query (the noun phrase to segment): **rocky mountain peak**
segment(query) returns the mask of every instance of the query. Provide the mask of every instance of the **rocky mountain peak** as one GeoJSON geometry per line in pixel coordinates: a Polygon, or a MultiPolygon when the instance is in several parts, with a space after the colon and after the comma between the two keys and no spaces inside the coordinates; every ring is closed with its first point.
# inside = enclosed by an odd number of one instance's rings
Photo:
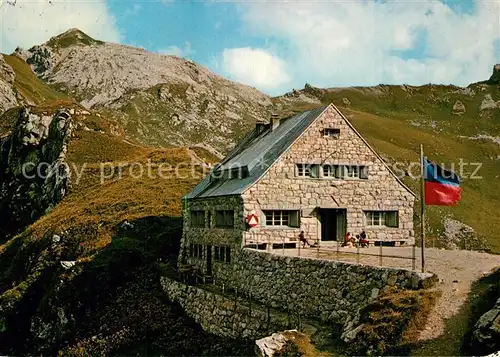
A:
{"type": "Polygon", "coordinates": [[[102,44],[103,42],[94,39],[82,31],[76,28],[72,28],[60,34],[49,39],[45,44],[50,47],[54,49],[60,49],[80,45],[88,46],[98,44],[102,44]]]}
{"type": "Polygon", "coordinates": [[[500,64],[495,64],[493,67],[493,72],[488,82],[494,84],[500,84],[500,64]]]}
{"type": "Polygon", "coordinates": [[[76,99],[84,107],[100,112],[123,124],[128,136],[148,145],[162,146],[179,145],[191,146],[201,144],[208,145],[216,151],[224,151],[234,144],[233,138],[247,131],[256,119],[265,116],[272,102],[270,97],[254,88],[225,79],[199,64],[179,57],[158,54],[139,48],[113,43],[102,42],[93,39],[78,29],[71,29],[42,44],[35,46],[26,51],[20,49],[15,53],[28,63],[37,76],[56,90],[76,99]]]}

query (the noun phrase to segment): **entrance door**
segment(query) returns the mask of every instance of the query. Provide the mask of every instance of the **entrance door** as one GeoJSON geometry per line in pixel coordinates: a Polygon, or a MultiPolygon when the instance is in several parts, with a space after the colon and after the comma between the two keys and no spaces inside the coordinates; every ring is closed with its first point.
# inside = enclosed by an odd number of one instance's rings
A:
{"type": "Polygon", "coordinates": [[[321,233],[321,241],[342,241],[346,233],[346,209],[320,209],[321,233]]]}
{"type": "Polygon", "coordinates": [[[210,276],[212,275],[212,247],[211,245],[207,245],[206,248],[206,274],[210,276]]]}

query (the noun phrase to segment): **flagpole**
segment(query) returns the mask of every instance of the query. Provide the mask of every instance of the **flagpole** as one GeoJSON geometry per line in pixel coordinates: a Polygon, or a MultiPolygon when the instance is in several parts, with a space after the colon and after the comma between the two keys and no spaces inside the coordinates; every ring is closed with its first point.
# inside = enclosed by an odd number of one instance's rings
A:
{"type": "Polygon", "coordinates": [[[425,273],[425,258],[424,254],[425,242],[425,175],[424,160],[423,143],[420,147],[421,155],[421,191],[420,189],[421,195],[421,251],[421,271],[425,273]]]}

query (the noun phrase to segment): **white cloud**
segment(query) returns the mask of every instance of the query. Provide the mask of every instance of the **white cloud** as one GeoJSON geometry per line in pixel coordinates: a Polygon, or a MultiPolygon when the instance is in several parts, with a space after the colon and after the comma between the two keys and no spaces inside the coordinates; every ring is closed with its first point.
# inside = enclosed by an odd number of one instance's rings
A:
{"type": "Polygon", "coordinates": [[[192,47],[190,42],[186,41],[183,48],[178,47],[173,45],[161,50],[156,51],[161,54],[168,55],[173,55],[175,56],[188,58],[196,52],[192,47]]]}
{"type": "Polygon", "coordinates": [[[246,47],[247,48],[241,48],[225,49],[222,54],[221,62],[220,66],[223,73],[233,80],[265,90],[272,90],[288,83],[290,78],[286,70],[285,62],[281,59],[262,49],[254,49],[246,47]]]}
{"type": "MultiPolygon", "coordinates": [[[[347,1],[323,2],[310,1],[292,2],[251,2],[240,4],[246,29],[252,35],[260,35],[279,40],[277,44],[287,44],[281,48],[294,85],[301,86],[306,82],[319,86],[375,85],[381,83],[406,83],[410,84],[439,83],[451,83],[462,85],[489,78],[493,64],[500,60],[500,54],[495,51],[494,43],[500,39],[500,4],[498,0],[491,1],[475,0],[473,12],[458,12],[437,0],[415,2],[347,1]]],[[[251,71],[259,72],[255,64],[251,71]]],[[[292,89],[282,86],[281,91],[292,89]]]]}
{"type": "Polygon", "coordinates": [[[98,0],[75,1],[67,0],[18,0],[11,5],[4,0],[0,5],[0,51],[10,53],[18,46],[26,48],[46,42],[51,37],[57,35],[71,28],[78,28],[89,35],[100,40],[116,42],[120,41],[120,34],[115,23],[115,19],[110,12],[105,2],[98,0]]]}

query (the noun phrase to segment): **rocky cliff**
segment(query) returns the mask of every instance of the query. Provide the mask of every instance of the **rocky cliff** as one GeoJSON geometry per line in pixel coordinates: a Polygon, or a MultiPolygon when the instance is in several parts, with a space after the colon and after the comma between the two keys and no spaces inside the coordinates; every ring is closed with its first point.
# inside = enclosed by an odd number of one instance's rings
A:
{"type": "Polygon", "coordinates": [[[493,72],[488,82],[492,84],[500,84],[500,64],[497,64],[493,66],[493,72]]]}
{"type": "Polygon", "coordinates": [[[0,54],[0,115],[4,112],[11,108],[16,106],[18,102],[13,88],[13,84],[15,79],[15,72],[5,61],[2,54],[0,54]]]}
{"type": "Polygon", "coordinates": [[[48,111],[38,111],[34,108],[24,106],[17,111],[18,117],[10,135],[0,139],[0,216],[3,222],[0,233],[1,241],[6,237],[24,227],[52,209],[65,195],[68,189],[69,168],[66,161],[66,153],[72,130],[71,110],[62,108],[52,113],[48,111]]]}

